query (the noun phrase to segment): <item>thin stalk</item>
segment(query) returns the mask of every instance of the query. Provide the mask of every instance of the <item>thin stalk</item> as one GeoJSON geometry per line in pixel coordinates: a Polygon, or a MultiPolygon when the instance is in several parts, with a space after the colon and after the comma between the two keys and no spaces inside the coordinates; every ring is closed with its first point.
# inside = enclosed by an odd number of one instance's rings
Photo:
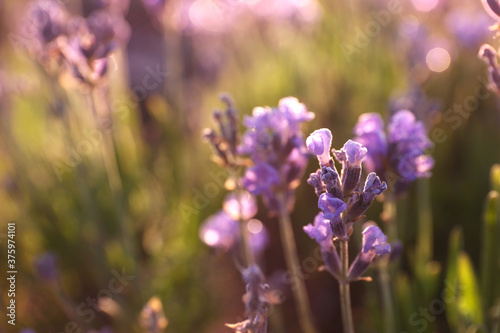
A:
{"type": "Polygon", "coordinates": [[[390,280],[389,269],[389,257],[381,259],[378,271],[379,275],[379,281],[382,295],[382,299],[384,308],[384,332],[391,333],[395,333],[396,331],[395,322],[394,305],[392,296],[392,292],[390,280]]]}
{"type": "Polygon", "coordinates": [[[239,180],[238,173],[235,169],[231,168],[230,173],[235,183],[235,191],[237,195],[239,206],[239,224],[241,236],[241,247],[242,247],[241,251],[245,262],[242,264],[248,267],[255,262],[255,258],[250,246],[249,236],[247,226],[247,221],[244,221],[242,217],[242,204],[240,200],[240,196],[242,192],[242,189],[239,180]]]}
{"type": "Polygon", "coordinates": [[[417,270],[422,269],[428,262],[432,260],[433,244],[432,245],[433,237],[433,224],[430,199],[429,179],[418,179],[417,184],[418,214],[418,220],[417,261],[417,270]]]}
{"type": "MultiPolygon", "coordinates": [[[[380,265],[378,266],[379,280],[382,296],[384,320],[384,331],[388,333],[396,333],[395,320],[395,309],[393,299],[389,270],[389,257],[380,260],[380,265]]],[[[393,241],[398,239],[397,233],[396,204],[393,196],[388,194],[384,203],[384,222],[386,223],[388,231],[389,239],[393,241]]]]}
{"type": "MultiPolygon", "coordinates": [[[[115,149],[112,134],[110,130],[102,130],[103,139],[102,152],[102,156],[108,179],[111,189],[115,196],[120,197],[122,190],[122,184],[117,161],[116,162],[115,149]]],[[[100,131],[101,127],[99,123],[99,114],[97,110],[96,94],[96,90],[97,89],[93,88],[90,93],[90,101],[92,112],[94,118],[95,124],[100,131]]]]}
{"type": "Polygon", "coordinates": [[[292,289],[294,295],[296,308],[302,332],[309,333],[315,333],[317,332],[312,322],[312,317],[307,293],[304,281],[301,273],[300,268],[294,235],[289,213],[286,207],[284,196],[282,196],[280,202],[280,210],[279,215],[280,231],[284,254],[288,270],[289,270],[294,278],[296,283],[292,289]]]}
{"type": "Polygon", "coordinates": [[[348,241],[340,241],[340,248],[341,270],[341,278],[339,281],[339,287],[341,303],[341,307],[343,323],[343,328],[344,333],[354,333],[354,327],[353,323],[351,303],[350,290],[350,284],[348,278],[349,265],[348,248],[348,241]]]}

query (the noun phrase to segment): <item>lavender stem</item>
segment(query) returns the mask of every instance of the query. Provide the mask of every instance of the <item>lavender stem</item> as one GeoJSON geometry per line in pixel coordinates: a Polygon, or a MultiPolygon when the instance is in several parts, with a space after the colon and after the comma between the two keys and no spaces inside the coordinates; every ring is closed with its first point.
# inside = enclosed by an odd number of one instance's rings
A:
{"type": "Polygon", "coordinates": [[[299,323],[303,332],[308,333],[317,333],[312,323],[312,317],[307,293],[304,281],[301,276],[300,268],[291,220],[285,203],[284,196],[281,196],[280,205],[279,218],[281,238],[286,262],[289,271],[295,279],[296,283],[292,291],[294,295],[297,313],[298,313],[299,323]]]}
{"type": "Polygon", "coordinates": [[[344,333],[354,333],[354,328],[353,323],[351,303],[350,290],[350,284],[348,278],[349,265],[348,250],[348,241],[340,241],[340,247],[341,269],[341,278],[339,281],[339,286],[341,303],[341,307],[343,323],[343,329],[344,333]]]}

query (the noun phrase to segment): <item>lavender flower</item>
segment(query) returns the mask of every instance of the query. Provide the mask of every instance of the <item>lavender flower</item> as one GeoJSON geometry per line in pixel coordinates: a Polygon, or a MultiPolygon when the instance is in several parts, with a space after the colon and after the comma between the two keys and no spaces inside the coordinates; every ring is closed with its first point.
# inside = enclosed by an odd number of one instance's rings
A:
{"type": "Polygon", "coordinates": [[[72,20],[69,24],[68,30],[69,36],[67,43],[62,43],[61,48],[67,63],[75,77],[86,83],[95,84],[104,76],[107,71],[108,65],[108,55],[120,46],[125,44],[129,37],[130,29],[123,17],[105,10],[95,11],[86,19],[79,17],[72,20]]]}
{"type": "Polygon", "coordinates": [[[264,276],[262,272],[256,264],[250,266],[242,272],[244,283],[245,281],[247,291],[243,298],[245,304],[246,312],[248,319],[235,324],[226,324],[227,327],[232,328],[235,332],[248,333],[246,332],[267,333],[267,319],[270,305],[280,303],[280,296],[266,284],[264,276]]]}
{"type": "Polygon", "coordinates": [[[362,217],[363,215],[370,206],[376,196],[384,192],[387,188],[387,184],[381,180],[375,173],[370,173],[367,178],[363,192],[354,200],[352,205],[346,213],[346,220],[351,221],[355,221],[362,217]]]}
{"type": "Polygon", "coordinates": [[[330,130],[325,128],[314,131],[307,139],[306,144],[308,149],[317,156],[321,166],[325,165],[325,166],[329,164],[330,156],[330,149],[332,141],[332,135],[330,130]]]}
{"type": "Polygon", "coordinates": [[[364,229],[362,233],[363,235],[362,249],[352,264],[349,271],[349,280],[352,281],[358,279],[367,269],[375,257],[389,253],[391,250],[391,246],[386,242],[387,238],[377,226],[372,225],[364,229]]]}
{"type": "MultiPolygon", "coordinates": [[[[354,222],[359,219],[368,208],[377,195],[381,194],[387,187],[386,183],[381,181],[374,173],[369,174],[364,185],[364,190],[360,193],[354,191],[360,186],[361,170],[361,163],[369,151],[359,143],[349,140],[341,150],[333,150],[337,159],[342,165],[342,184],[339,180],[339,176],[332,159],[320,159],[320,169],[310,175],[308,183],[314,187],[318,197],[318,207],[322,212],[316,216],[313,225],[309,224],[303,228],[306,233],[320,244],[324,261],[327,269],[336,278],[340,278],[340,260],[333,242],[335,239],[347,243],[354,222]]],[[[321,139],[328,130],[319,130],[312,133],[307,140],[311,145],[310,150],[314,152],[317,148],[317,155],[323,156],[325,149],[329,151],[331,141],[321,139]]],[[[381,122],[375,117],[370,117],[364,126],[368,129],[379,128],[381,122]]]]}
{"type": "Polygon", "coordinates": [[[35,259],[34,265],[37,275],[43,280],[57,282],[59,278],[58,258],[54,253],[50,252],[45,253],[40,255],[35,259]]]}
{"type": "Polygon", "coordinates": [[[332,240],[334,235],[332,231],[330,220],[326,219],[323,213],[319,212],[315,217],[313,225],[309,224],[303,227],[303,230],[313,239],[320,245],[323,259],[325,263],[326,268],[334,275],[339,273],[340,269],[340,260],[337,252],[333,244],[332,240]]]}
{"type": "Polygon", "coordinates": [[[338,151],[334,151],[337,160],[342,163],[342,180],[343,194],[345,197],[350,195],[354,189],[356,189],[360,181],[361,175],[361,162],[365,157],[367,153],[367,149],[363,147],[360,143],[355,142],[349,139],[344,145],[342,149],[338,151]]]}
{"type": "MultiPolygon", "coordinates": [[[[201,226],[199,234],[202,241],[208,246],[225,251],[232,251],[242,245],[241,232],[239,222],[232,218],[227,212],[227,205],[224,210],[220,211],[206,219],[201,226]]],[[[256,258],[261,257],[269,242],[269,234],[267,230],[261,222],[257,220],[250,220],[247,224],[248,234],[247,245],[253,253],[256,258]]]]}
{"type": "Polygon", "coordinates": [[[355,127],[354,131],[356,136],[355,140],[360,143],[367,146],[368,152],[364,164],[365,168],[370,172],[375,172],[384,179],[388,179],[395,175],[394,193],[401,193],[408,187],[411,182],[418,178],[429,177],[434,161],[430,156],[425,154],[426,150],[432,147],[432,143],[427,137],[425,128],[422,122],[416,120],[412,112],[408,110],[400,110],[393,115],[387,128],[388,134],[386,137],[383,127],[383,123],[379,115],[373,113],[361,115],[355,127]]]}
{"type": "Polygon", "coordinates": [[[260,163],[247,169],[243,178],[242,179],[242,183],[245,188],[251,193],[255,195],[266,194],[270,192],[272,187],[278,185],[280,181],[280,178],[277,170],[270,165],[266,163],[260,163]]]}
{"type": "Polygon", "coordinates": [[[200,237],[204,243],[211,247],[217,248],[226,251],[232,248],[238,241],[240,237],[240,229],[237,221],[228,216],[224,211],[220,211],[206,220],[205,221],[200,229],[200,237]]]}
{"type": "Polygon", "coordinates": [[[500,74],[499,67],[497,59],[498,55],[494,48],[488,44],[484,44],[480,49],[479,54],[478,52],[478,57],[484,61],[485,61],[488,66],[489,81],[490,83],[489,88],[497,94],[500,94],[500,74]]]}
{"type": "Polygon", "coordinates": [[[58,1],[52,0],[38,0],[30,4],[28,8],[27,13],[23,21],[23,27],[32,27],[28,34],[20,31],[26,41],[25,46],[42,65],[48,65],[51,59],[56,57],[56,63],[59,58],[60,54],[58,46],[56,42],[57,38],[66,34],[66,27],[69,15],[64,7],[58,1]]]}
{"type": "Polygon", "coordinates": [[[293,201],[293,191],[298,185],[307,164],[307,153],[302,135],[300,131],[300,124],[313,118],[314,114],[307,111],[306,107],[295,98],[289,97],[280,100],[278,107],[273,108],[267,107],[255,107],[251,117],[245,117],[244,124],[247,128],[241,143],[237,148],[238,155],[248,155],[254,164],[246,170],[245,175],[242,180],[242,184],[251,194],[263,196],[264,202],[271,212],[279,211],[279,201],[276,197],[276,192],[282,192],[286,198],[285,206],[289,207],[293,201]]]}

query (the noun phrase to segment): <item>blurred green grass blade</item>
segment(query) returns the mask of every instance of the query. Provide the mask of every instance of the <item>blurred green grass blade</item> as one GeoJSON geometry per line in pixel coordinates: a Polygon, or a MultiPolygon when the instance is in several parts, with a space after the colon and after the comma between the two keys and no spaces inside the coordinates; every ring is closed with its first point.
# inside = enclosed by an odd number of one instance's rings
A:
{"type": "Polygon", "coordinates": [[[490,174],[491,188],[497,192],[499,192],[500,194],[500,164],[496,164],[491,167],[490,174]]]}
{"type": "Polygon", "coordinates": [[[481,257],[481,264],[480,269],[481,277],[481,288],[483,303],[483,305],[487,311],[493,304],[495,298],[497,286],[496,286],[499,276],[497,276],[498,257],[499,248],[498,243],[500,241],[498,233],[498,207],[499,193],[495,191],[491,191],[487,196],[485,204],[485,208],[483,216],[483,231],[481,257]]]}
{"type": "Polygon", "coordinates": [[[469,323],[479,325],[483,324],[483,314],[478,282],[469,256],[465,252],[461,251],[458,256],[457,269],[460,292],[458,300],[458,307],[462,315],[469,323]]]}
{"type": "MultiPolygon", "coordinates": [[[[457,265],[458,261],[458,257],[462,247],[462,231],[460,227],[455,227],[450,234],[448,257],[446,277],[446,283],[452,287],[452,291],[456,296],[456,292],[459,281],[458,276],[458,270],[457,265]]],[[[446,308],[446,317],[449,325],[451,329],[455,332],[459,331],[460,315],[458,304],[458,302],[450,302],[446,308]]]]}

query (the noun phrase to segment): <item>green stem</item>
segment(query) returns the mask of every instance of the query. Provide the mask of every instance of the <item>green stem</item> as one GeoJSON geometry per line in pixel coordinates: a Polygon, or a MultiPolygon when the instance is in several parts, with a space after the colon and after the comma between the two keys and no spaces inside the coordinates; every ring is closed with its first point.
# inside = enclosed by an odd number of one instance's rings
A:
{"type": "Polygon", "coordinates": [[[389,257],[381,259],[378,271],[379,273],[379,280],[382,296],[383,305],[384,309],[384,332],[389,333],[395,333],[396,331],[395,323],[394,304],[392,296],[392,292],[390,280],[389,267],[389,257]]]}
{"type": "MultiPolygon", "coordinates": [[[[395,320],[395,310],[392,293],[391,281],[389,271],[389,259],[388,257],[381,260],[378,268],[379,276],[379,280],[382,296],[384,320],[384,331],[388,333],[396,333],[395,320]]],[[[389,194],[384,202],[384,221],[387,226],[389,239],[393,241],[398,239],[397,230],[397,220],[396,218],[397,214],[396,203],[393,196],[389,194]]]]}
{"type": "Polygon", "coordinates": [[[235,183],[235,191],[237,196],[239,208],[239,224],[241,236],[241,247],[242,247],[241,251],[245,262],[242,264],[248,267],[255,262],[255,258],[250,246],[249,236],[247,227],[247,221],[244,221],[242,217],[242,204],[240,200],[240,196],[242,193],[242,189],[239,180],[238,171],[232,168],[229,170],[230,174],[233,179],[235,183]]]}
{"type": "Polygon", "coordinates": [[[312,317],[307,293],[304,281],[301,273],[294,236],[293,230],[288,210],[283,195],[280,201],[280,208],[279,217],[281,238],[282,242],[285,259],[288,269],[291,273],[295,283],[292,289],[294,295],[297,313],[298,313],[299,323],[301,327],[301,331],[307,333],[317,333],[312,322],[312,317]]]}
{"type": "Polygon", "coordinates": [[[339,281],[339,287],[341,303],[341,307],[343,323],[343,328],[344,333],[354,333],[354,327],[353,323],[351,303],[350,290],[350,284],[348,278],[349,265],[348,250],[348,241],[340,241],[340,248],[341,270],[341,278],[339,281]]]}
{"type": "Polygon", "coordinates": [[[423,270],[423,268],[428,262],[432,260],[433,244],[432,245],[433,237],[433,225],[431,207],[429,181],[428,179],[419,179],[417,182],[418,215],[418,228],[417,251],[417,270],[423,270]]]}

